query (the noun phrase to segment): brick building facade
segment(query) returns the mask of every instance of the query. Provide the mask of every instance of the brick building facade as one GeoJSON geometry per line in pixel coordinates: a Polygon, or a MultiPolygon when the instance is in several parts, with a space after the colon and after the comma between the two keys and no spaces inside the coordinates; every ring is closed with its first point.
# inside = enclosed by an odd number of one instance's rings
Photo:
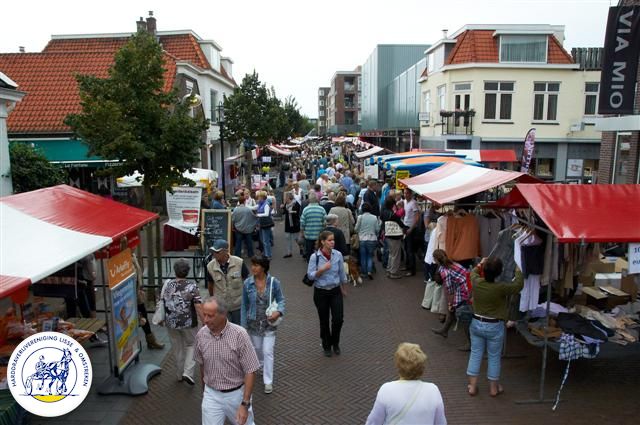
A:
{"type": "MultiPolygon", "coordinates": [[[[640,183],[640,151],[639,147],[640,139],[640,131],[603,131],[600,152],[600,160],[598,178],[597,183],[607,184],[611,183],[624,184],[629,184],[640,183]]],[[[640,114],[640,90],[636,86],[636,90],[634,104],[634,115],[640,114]]],[[[640,0],[620,0],[617,6],[640,6],[640,0]]],[[[638,66],[636,81],[640,81],[640,66],[638,66]]]]}

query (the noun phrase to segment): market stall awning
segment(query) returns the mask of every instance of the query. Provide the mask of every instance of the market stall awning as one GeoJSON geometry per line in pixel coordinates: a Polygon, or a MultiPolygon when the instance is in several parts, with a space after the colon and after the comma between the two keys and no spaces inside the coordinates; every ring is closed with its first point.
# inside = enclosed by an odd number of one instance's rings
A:
{"type": "Polygon", "coordinates": [[[355,153],[355,156],[360,159],[369,157],[370,156],[380,152],[384,150],[384,148],[378,146],[374,146],[364,151],[358,152],[355,153]]]}
{"type": "MultiPolygon", "coordinates": [[[[212,182],[218,178],[218,173],[214,170],[195,168],[193,173],[186,171],[183,174],[184,177],[193,181],[196,183],[196,187],[201,187],[205,188],[212,184],[212,182]]],[[[133,175],[126,176],[117,178],[116,180],[118,188],[137,187],[142,186],[142,181],[144,180],[144,176],[136,171],[133,175]]]]}
{"type": "Polygon", "coordinates": [[[401,182],[417,193],[426,197],[439,204],[445,204],[483,191],[517,179],[532,181],[530,176],[519,172],[503,171],[495,170],[454,162],[450,162],[433,170],[412,178],[400,180],[401,182]]]}
{"type": "Polygon", "coordinates": [[[136,208],[65,185],[57,186],[0,198],[0,295],[1,299],[14,291],[27,286],[77,261],[85,256],[103,248],[132,231],[157,218],[157,214],[136,208]]]}
{"type": "Polygon", "coordinates": [[[291,156],[292,152],[290,150],[284,149],[279,148],[273,145],[269,145],[268,144],[267,149],[274,153],[285,156],[291,156]]]}
{"type": "Polygon", "coordinates": [[[521,207],[521,198],[536,212],[560,242],[640,242],[640,185],[616,184],[612,185],[568,184],[519,184],[505,197],[511,199],[511,205],[503,201],[503,206],[521,207]]]}
{"type": "Polygon", "coordinates": [[[514,150],[506,149],[500,149],[496,150],[488,149],[456,149],[450,150],[441,149],[443,150],[435,149],[426,149],[421,152],[444,154],[449,153],[463,156],[469,159],[477,162],[492,163],[497,163],[504,162],[508,163],[517,161],[516,155],[514,150]]]}

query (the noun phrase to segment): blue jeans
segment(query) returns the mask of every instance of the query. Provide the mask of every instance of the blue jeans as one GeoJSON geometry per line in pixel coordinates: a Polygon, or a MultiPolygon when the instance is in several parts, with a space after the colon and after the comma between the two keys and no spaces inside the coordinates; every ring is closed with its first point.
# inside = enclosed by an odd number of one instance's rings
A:
{"type": "Polygon", "coordinates": [[[253,241],[251,232],[247,234],[236,231],[235,234],[235,240],[234,255],[238,257],[242,257],[242,243],[244,242],[247,250],[247,254],[249,258],[254,257],[253,241]]]}
{"type": "Polygon", "coordinates": [[[377,246],[377,241],[360,241],[360,248],[359,246],[360,254],[360,265],[361,273],[364,274],[372,273],[373,269],[373,259],[375,254],[375,250],[377,246]]]}
{"type": "Polygon", "coordinates": [[[467,376],[479,376],[483,355],[486,347],[488,358],[487,376],[490,381],[498,381],[500,376],[501,360],[501,355],[505,331],[505,325],[503,321],[494,323],[482,322],[474,318],[471,322],[470,328],[471,350],[467,370],[467,376]]]}
{"type": "Polygon", "coordinates": [[[272,256],[272,243],[273,237],[272,228],[271,227],[267,228],[260,228],[260,237],[263,247],[263,256],[270,259],[272,256]]]}

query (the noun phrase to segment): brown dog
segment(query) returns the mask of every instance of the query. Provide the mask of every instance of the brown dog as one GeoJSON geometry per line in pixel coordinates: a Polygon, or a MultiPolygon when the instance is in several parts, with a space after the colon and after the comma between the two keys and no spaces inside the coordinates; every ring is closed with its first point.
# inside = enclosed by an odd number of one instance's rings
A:
{"type": "Polygon", "coordinates": [[[361,277],[359,267],[356,259],[352,256],[350,256],[347,262],[348,276],[349,281],[355,286],[362,285],[363,282],[361,277]]]}

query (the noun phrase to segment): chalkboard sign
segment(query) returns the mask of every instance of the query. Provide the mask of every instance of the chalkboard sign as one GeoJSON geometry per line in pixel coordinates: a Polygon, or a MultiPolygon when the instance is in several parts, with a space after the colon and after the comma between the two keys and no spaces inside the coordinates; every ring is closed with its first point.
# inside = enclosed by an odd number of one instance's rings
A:
{"type": "Polygon", "coordinates": [[[215,209],[202,209],[201,229],[201,238],[205,245],[204,247],[205,251],[209,248],[213,246],[213,242],[218,239],[225,239],[231,247],[232,242],[231,237],[231,210],[215,209]]]}

